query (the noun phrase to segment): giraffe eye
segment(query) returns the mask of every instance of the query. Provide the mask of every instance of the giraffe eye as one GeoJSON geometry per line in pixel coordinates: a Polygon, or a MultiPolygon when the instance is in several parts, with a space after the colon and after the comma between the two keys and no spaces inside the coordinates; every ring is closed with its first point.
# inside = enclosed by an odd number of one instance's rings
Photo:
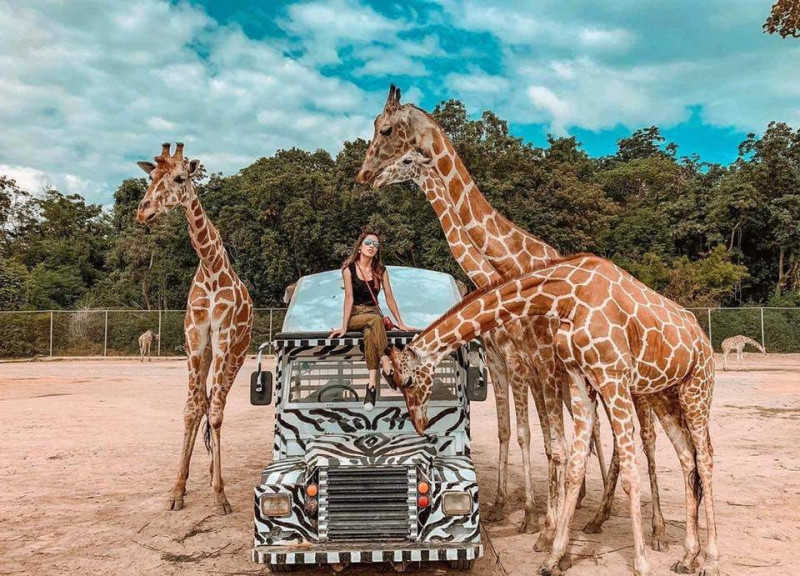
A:
{"type": "Polygon", "coordinates": [[[388,126],[386,127],[385,127],[380,130],[380,134],[386,137],[390,136],[390,135],[392,131],[392,126],[388,126]]]}
{"type": "Polygon", "coordinates": [[[412,164],[412,159],[410,158],[406,158],[403,160],[403,164],[405,165],[409,165],[412,164]]]}
{"type": "Polygon", "coordinates": [[[175,182],[180,184],[185,182],[185,178],[182,176],[176,176],[174,179],[175,182]]]}

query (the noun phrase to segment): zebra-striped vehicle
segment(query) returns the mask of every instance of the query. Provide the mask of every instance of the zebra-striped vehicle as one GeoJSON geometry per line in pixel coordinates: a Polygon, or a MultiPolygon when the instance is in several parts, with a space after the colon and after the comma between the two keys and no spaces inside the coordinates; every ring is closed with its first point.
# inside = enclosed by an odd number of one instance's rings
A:
{"type": "MultiPolygon", "coordinates": [[[[486,399],[486,380],[482,351],[478,342],[459,350],[440,365],[429,410],[430,424],[424,436],[417,435],[410,421],[402,395],[382,382],[374,411],[366,412],[362,403],[368,377],[360,334],[352,333],[330,340],[330,330],[342,321],[343,290],[340,270],[303,277],[295,287],[282,329],[272,343],[276,351],[275,390],[275,427],[272,463],[266,467],[255,490],[255,541],[252,556],[255,562],[269,565],[273,571],[286,571],[297,565],[332,564],[337,570],[350,563],[390,562],[399,571],[415,561],[448,561],[453,569],[469,569],[482,552],[476,474],[470,455],[470,401],[486,399]]],[[[427,325],[461,299],[451,275],[413,268],[389,267],[394,294],[406,322],[414,327],[427,325]]],[[[251,376],[251,403],[272,404],[273,373],[261,370],[261,353],[268,343],[260,347],[257,371],[251,376]]],[[[390,332],[390,343],[402,347],[414,336],[410,333],[390,332]]]]}

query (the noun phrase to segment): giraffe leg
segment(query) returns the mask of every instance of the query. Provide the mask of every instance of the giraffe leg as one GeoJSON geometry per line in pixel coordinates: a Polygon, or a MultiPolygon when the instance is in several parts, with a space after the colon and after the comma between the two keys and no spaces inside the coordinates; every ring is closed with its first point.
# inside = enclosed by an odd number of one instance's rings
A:
{"type": "Polygon", "coordinates": [[[595,411],[583,378],[579,372],[570,369],[571,382],[570,392],[574,426],[574,432],[566,476],[566,492],[563,505],[559,510],[557,525],[550,552],[538,571],[541,576],[546,576],[560,574],[559,563],[564,556],[569,539],[569,528],[576,506],[581,482],[585,474],[586,463],[590,448],[591,436],[595,411]]]}
{"type": "Polygon", "coordinates": [[[235,346],[230,347],[221,339],[216,349],[213,361],[214,381],[209,409],[209,422],[211,430],[212,444],[212,460],[213,464],[212,485],[217,512],[222,515],[233,512],[224,491],[224,483],[221,470],[221,430],[227,396],[234,382],[235,378],[245,359],[245,355],[250,339],[248,334],[246,339],[238,342],[235,346]]]}
{"type": "Polygon", "coordinates": [[[183,502],[189,471],[189,466],[198,430],[203,417],[206,413],[207,398],[205,386],[211,359],[211,351],[207,343],[207,338],[200,329],[195,328],[187,332],[187,344],[193,337],[195,344],[187,346],[193,348],[189,355],[188,361],[189,371],[189,392],[184,409],[184,436],[176,483],[171,491],[167,504],[167,510],[180,510],[183,506],[183,502]]]}
{"type": "Polygon", "coordinates": [[[509,389],[504,359],[497,347],[496,341],[486,337],[485,344],[486,357],[495,396],[498,429],[499,451],[497,486],[495,501],[489,509],[485,517],[487,522],[498,522],[504,519],[504,508],[507,496],[507,478],[508,456],[510,433],[510,420],[509,389]]]}
{"type": "Polygon", "coordinates": [[[522,453],[525,499],[525,515],[518,529],[523,533],[539,531],[535,510],[535,504],[531,476],[530,445],[529,407],[528,398],[528,386],[530,379],[529,369],[514,355],[510,354],[507,358],[508,374],[510,375],[509,384],[513,394],[517,431],[517,440],[522,453]]]}
{"type": "Polygon", "coordinates": [[[567,455],[562,406],[564,385],[568,388],[568,375],[562,362],[556,356],[554,347],[540,346],[540,357],[546,365],[550,365],[550,378],[544,377],[540,379],[539,386],[545,413],[540,412],[540,421],[543,415],[547,422],[547,431],[550,435],[548,461],[548,500],[544,526],[533,548],[538,552],[550,551],[557,524],[557,517],[565,498],[567,455]]]}
{"type": "Polygon", "coordinates": [[[652,411],[647,396],[633,396],[633,400],[640,426],[640,433],[647,462],[653,512],[652,523],[652,536],[651,547],[656,551],[667,551],[669,546],[666,537],[665,523],[661,510],[655,460],[656,434],[652,418],[652,411]]]}
{"type": "Polygon", "coordinates": [[[667,436],[670,440],[679,458],[684,476],[685,495],[686,531],[682,560],[672,565],[672,571],[679,573],[693,573],[696,558],[700,550],[698,532],[698,512],[699,500],[695,491],[697,483],[697,472],[695,451],[692,439],[687,429],[682,425],[682,411],[678,398],[678,391],[677,386],[652,395],[650,402],[667,436]]]}
{"type": "Polygon", "coordinates": [[[713,383],[712,371],[709,366],[700,366],[694,376],[679,389],[680,403],[685,415],[685,421],[695,447],[699,482],[695,487],[701,494],[704,505],[707,535],[704,560],[699,571],[699,576],[718,576],[720,572],[714,504],[712,476],[713,470],[713,450],[709,433],[709,416],[713,383]]]}
{"type": "Polygon", "coordinates": [[[727,350],[723,350],[723,370],[728,370],[727,360],[728,352],[727,350]]]}
{"type": "Polygon", "coordinates": [[[599,418],[596,413],[594,421],[594,425],[592,433],[592,439],[598,460],[598,464],[600,468],[604,490],[608,483],[608,470],[607,470],[600,432],[600,423],[599,418]]]}
{"type": "Polygon", "coordinates": [[[607,380],[599,390],[610,407],[613,418],[612,422],[619,455],[620,478],[623,489],[628,495],[634,545],[634,575],[639,576],[646,576],[650,574],[650,567],[647,557],[641,518],[640,488],[638,470],[636,463],[636,451],[634,419],[635,415],[635,408],[630,393],[630,380],[624,376],[617,380],[607,380]]]}
{"type": "MultiPolygon", "coordinates": [[[[603,524],[609,519],[614,501],[614,495],[619,476],[619,457],[617,447],[616,438],[613,444],[612,457],[609,466],[601,504],[595,515],[586,525],[582,531],[586,533],[601,533],[603,524]]],[[[604,401],[601,402],[608,418],[611,423],[611,415],[608,407],[604,401]]]]}

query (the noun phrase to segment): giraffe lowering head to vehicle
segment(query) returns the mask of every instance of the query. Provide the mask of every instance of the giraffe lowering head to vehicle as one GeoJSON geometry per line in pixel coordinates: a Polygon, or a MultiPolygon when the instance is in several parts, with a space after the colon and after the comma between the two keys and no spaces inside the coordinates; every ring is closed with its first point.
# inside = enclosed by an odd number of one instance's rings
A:
{"type": "Polygon", "coordinates": [[[585,469],[595,415],[594,404],[598,393],[608,406],[619,455],[623,489],[628,493],[634,540],[634,571],[637,576],[650,575],[641,526],[639,482],[634,439],[635,407],[632,394],[654,394],[657,401],[675,398],[691,440],[674,442],[684,471],[687,528],[683,558],[672,567],[681,574],[693,572],[700,550],[698,534],[698,507],[702,497],[705,503],[707,540],[701,576],[718,576],[719,565],[712,485],[713,452],[709,432],[709,420],[714,378],[713,351],[708,338],[690,312],[655,292],[608,260],[584,253],[555,262],[552,266],[473,293],[419,334],[401,351],[395,348],[388,350],[394,367],[394,384],[402,388],[414,426],[421,434],[427,426],[427,409],[437,362],[466,341],[506,323],[530,316],[552,314],[561,320],[557,338],[558,353],[569,373],[575,428],[567,475],[566,493],[551,551],[538,574],[556,574],[569,540],[569,528],[585,469]]]}
{"type": "Polygon", "coordinates": [[[759,350],[762,354],[766,354],[766,349],[759,343],[753,339],[743,335],[735,335],[737,336],[730,337],[722,341],[721,345],[723,353],[723,369],[728,370],[727,359],[728,355],[731,351],[735,351],[737,359],[739,362],[743,361],[743,350],[746,345],[750,345],[759,350]]]}
{"type": "Polygon", "coordinates": [[[189,393],[184,410],[184,437],[177,479],[167,504],[169,510],[178,510],[182,508],[192,451],[201,420],[206,417],[205,444],[212,454],[211,481],[218,512],[224,515],[232,511],[225,494],[221,470],[220,435],[227,395],[243,362],[250,343],[253,314],[253,304],[247,288],[234,271],[218,230],[206,215],[192,181],[201,171],[200,160],[189,160],[183,157],[183,143],[178,143],[174,154],[170,155],[170,143],[165,143],[155,162],[138,162],[139,167],[150,176],[150,184],[137,210],[136,221],[148,225],[154,224],[159,215],[174,208],[182,209],[188,221],[190,239],[200,261],[189,290],[187,309],[184,324],[185,345],[189,371],[189,393]],[[210,394],[205,387],[210,372],[212,380],[210,394]]]}
{"type": "Polygon", "coordinates": [[[140,361],[143,362],[146,354],[149,362],[151,360],[151,346],[154,341],[158,342],[160,337],[160,336],[149,329],[142,334],[141,334],[138,340],[140,352],[140,361]]]}

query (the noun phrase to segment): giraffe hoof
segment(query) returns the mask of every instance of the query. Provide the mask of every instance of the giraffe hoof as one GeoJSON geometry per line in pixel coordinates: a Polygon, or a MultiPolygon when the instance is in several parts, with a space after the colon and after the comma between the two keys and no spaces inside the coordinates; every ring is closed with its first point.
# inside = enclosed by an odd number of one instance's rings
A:
{"type": "Polygon", "coordinates": [[[686,566],[680,561],[673,564],[670,568],[672,572],[679,574],[693,574],[694,570],[690,567],[686,566]]]}
{"type": "Polygon", "coordinates": [[[494,504],[489,510],[485,517],[485,521],[494,523],[503,521],[505,517],[504,510],[504,505],[500,504],[494,504]]]}
{"type": "Polygon", "coordinates": [[[519,533],[523,533],[532,534],[539,532],[538,524],[538,520],[535,513],[530,512],[526,514],[524,518],[518,527],[519,533]]]}
{"type": "Polygon", "coordinates": [[[224,515],[232,513],[232,508],[228,502],[225,501],[217,504],[216,509],[218,515],[224,515]]]}
{"type": "Polygon", "coordinates": [[[717,562],[712,564],[707,564],[702,567],[699,572],[699,576],[719,576],[720,572],[719,567],[717,562]]]}
{"type": "Polygon", "coordinates": [[[665,536],[655,536],[654,534],[651,544],[651,548],[655,551],[661,552],[665,552],[669,550],[669,544],[667,541],[665,536]]]}
{"type": "Polygon", "coordinates": [[[552,539],[547,537],[544,532],[541,532],[534,546],[534,551],[539,552],[549,552],[552,545],[552,539]]]}
{"type": "Polygon", "coordinates": [[[549,569],[546,565],[542,565],[537,572],[538,576],[561,576],[561,571],[558,566],[549,569]]]}
{"type": "Polygon", "coordinates": [[[171,496],[167,503],[166,509],[169,511],[178,511],[184,508],[183,497],[176,498],[171,496]]]}
{"type": "Polygon", "coordinates": [[[581,530],[587,534],[597,534],[602,533],[602,525],[603,523],[597,520],[592,520],[581,530]]]}

